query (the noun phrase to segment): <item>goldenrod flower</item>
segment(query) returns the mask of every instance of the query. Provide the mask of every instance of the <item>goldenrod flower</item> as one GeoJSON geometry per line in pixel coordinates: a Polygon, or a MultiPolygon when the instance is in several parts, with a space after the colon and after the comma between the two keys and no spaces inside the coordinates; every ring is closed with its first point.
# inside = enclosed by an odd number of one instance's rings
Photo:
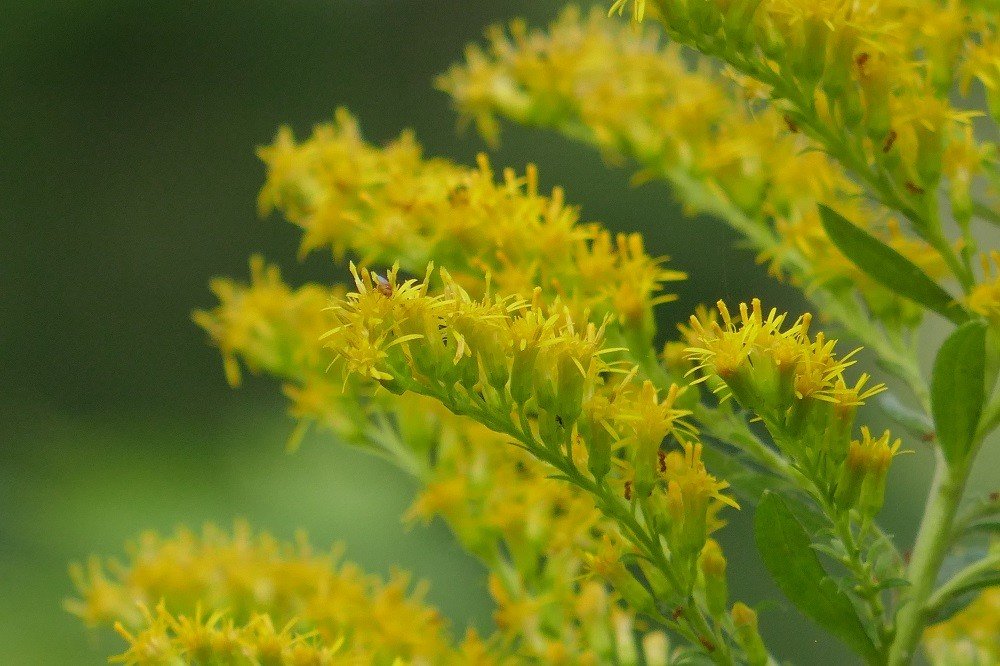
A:
{"type": "MultiPolygon", "coordinates": [[[[653,336],[652,307],[673,298],[662,292],[663,283],[684,278],[683,274],[663,268],[663,260],[646,255],[638,234],[613,236],[596,224],[580,224],[577,210],[567,205],[559,188],[548,197],[539,192],[537,169],[530,165],[523,177],[505,169],[498,182],[486,156],[479,157],[478,168],[467,168],[444,160],[424,158],[411,133],[380,149],[362,140],[356,121],[341,108],[333,124],[318,127],[309,139],[296,144],[288,130],[280,131],[273,146],[259,151],[270,172],[260,198],[262,211],[279,208],[289,220],[303,228],[302,254],[328,245],[339,258],[348,250],[360,257],[362,265],[399,263],[403,270],[421,271],[431,262],[447,270],[463,288],[478,297],[488,289],[483,276],[489,274],[494,290],[530,300],[536,286],[541,286],[547,303],[558,297],[578,318],[588,311],[598,317],[611,316],[630,334],[639,329],[643,344],[653,336]]],[[[372,340],[372,354],[377,356],[378,341],[372,340]]]]}
{"type": "Polygon", "coordinates": [[[110,658],[110,662],[133,666],[179,666],[183,664],[212,663],[252,666],[271,664],[278,666],[327,666],[360,664],[362,655],[341,653],[342,639],[326,644],[313,632],[301,633],[294,631],[294,621],[277,630],[268,614],[253,614],[245,624],[237,624],[221,610],[206,616],[199,608],[193,616],[171,614],[161,602],[154,613],[146,612],[146,624],[141,630],[130,630],[120,623],[116,624],[116,629],[129,645],[123,653],[110,658]]]}
{"type": "Polygon", "coordinates": [[[293,654],[312,631],[319,641],[316,648],[341,644],[343,653],[389,662],[397,656],[420,662],[434,662],[453,654],[440,613],[422,604],[423,587],[409,593],[409,577],[397,573],[386,583],[362,573],[355,565],[340,562],[340,552],[316,553],[301,536],[295,544],[281,544],[268,534],[254,534],[247,525],[238,522],[231,535],[209,525],[199,534],[180,528],[170,539],[148,532],[130,546],[127,562],[91,560],[86,567],[74,566],[73,575],[81,598],[68,601],[66,607],[92,625],[118,623],[131,645],[126,663],[172,663],[168,660],[127,661],[147,656],[152,645],[182,657],[201,634],[239,635],[237,642],[293,654]],[[148,612],[155,604],[162,608],[153,615],[148,612]]]}
{"type": "MultiPolygon", "coordinates": [[[[251,285],[224,282],[223,301],[215,310],[197,316],[233,359],[269,371],[288,383],[284,390],[292,402],[291,412],[305,424],[315,421],[364,446],[379,448],[426,484],[407,516],[412,519],[444,518],[465,548],[489,562],[500,548],[516,555],[512,565],[518,573],[504,578],[508,597],[535,596],[542,590],[560,590],[543,598],[540,629],[544,637],[607,655],[608,643],[600,639],[601,631],[610,631],[610,609],[604,617],[579,618],[576,611],[581,577],[589,570],[588,559],[608,537],[617,539],[615,525],[600,515],[592,499],[567,484],[550,478],[551,468],[508,444],[505,438],[472,421],[451,414],[432,399],[410,393],[366,395],[363,410],[358,403],[363,387],[355,380],[343,381],[344,357],[330,366],[334,353],[324,347],[323,333],[339,324],[336,312],[326,309],[330,291],[311,285],[296,291],[280,283],[276,270],[255,263],[251,285]],[[389,418],[398,425],[398,434],[373,427],[368,418],[389,418]],[[238,335],[250,320],[255,331],[283,331],[282,335],[238,335]],[[241,316],[241,305],[261,302],[273,303],[267,308],[253,307],[241,316]],[[271,363],[276,356],[298,359],[293,363],[271,363]],[[587,631],[568,630],[579,625],[587,631]]],[[[541,350],[540,342],[560,320],[546,315],[536,294],[536,308],[512,324],[509,351],[486,360],[485,375],[505,369],[509,353],[515,356],[510,378],[525,381],[527,394],[534,393],[534,365],[541,350]]],[[[415,295],[408,289],[402,289],[395,271],[386,276],[358,270],[358,306],[369,318],[392,317],[394,303],[415,295]]],[[[451,312],[479,332],[470,336],[469,345],[494,344],[478,325],[472,311],[483,313],[482,324],[492,320],[469,298],[451,312]]],[[[608,440],[607,463],[610,469],[611,425],[599,427],[608,440]]],[[[618,562],[613,583],[630,578],[618,562]]],[[[455,361],[452,345],[443,368],[455,361]]],[[[610,570],[602,570],[599,580],[610,580],[610,570]]],[[[609,425],[615,420],[610,413],[601,418],[609,425]]],[[[504,637],[505,644],[519,640],[512,635],[504,637]]],[[[613,557],[616,562],[623,552],[619,546],[613,557]]],[[[521,644],[521,651],[535,649],[521,644]]]]}
{"type": "MultiPolygon", "coordinates": [[[[470,47],[465,64],[454,66],[437,83],[453,97],[461,113],[473,118],[489,139],[501,115],[521,123],[555,128],[571,137],[594,144],[608,155],[624,154],[637,160],[644,170],[643,175],[669,179],[681,201],[691,209],[716,213],[747,237],[775,272],[807,287],[840,291],[853,285],[862,293],[876,316],[913,323],[921,312],[867,277],[839,252],[822,229],[815,205],[820,202],[836,208],[938,277],[948,270],[940,255],[924,240],[900,234],[891,221],[883,222],[884,212],[860,205],[859,189],[828,154],[813,149],[792,118],[771,107],[761,107],[754,80],[731,72],[719,76],[704,64],[692,66],[675,45],[659,46],[654,32],[615,24],[596,10],[584,18],[569,8],[545,31],[528,31],[520,21],[488,32],[488,48],[470,47]]],[[[800,30],[803,20],[817,29],[801,46],[816,46],[825,33],[828,7],[807,8],[798,3],[785,14],[775,8],[774,13],[792,30],[800,30]]],[[[857,34],[849,39],[832,38],[831,49],[845,49],[843,77],[852,78],[857,34]]],[[[972,150],[966,172],[977,173],[985,156],[972,150]]],[[[867,60],[864,71],[873,74],[881,59],[867,60]]],[[[732,9],[734,22],[747,7],[737,2],[732,9]]],[[[885,81],[871,84],[872,90],[885,92],[885,81]]],[[[804,66],[823,61],[805,56],[804,66]]],[[[711,13],[713,3],[700,3],[711,13]]]]}
{"type": "Polygon", "coordinates": [[[888,429],[879,438],[873,438],[868,428],[863,426],[861,439],[851,441],[836,487],[835,499],[839,506],[846,509],[856,506],[864,515],[873,516],[882,508],[888,469],[892,460],[900,451],[901,439],[892,440],[888,429]]]}

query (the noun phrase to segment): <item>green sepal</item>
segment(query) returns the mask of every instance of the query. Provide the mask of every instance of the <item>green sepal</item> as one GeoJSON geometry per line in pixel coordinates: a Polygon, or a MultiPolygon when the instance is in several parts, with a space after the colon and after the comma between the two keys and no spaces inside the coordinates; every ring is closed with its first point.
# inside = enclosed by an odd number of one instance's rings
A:
{"type": "Polygon", "coordinates": [[[870,662],[877,659],[877,650],[858,617],[854,604],[823,567],[818,558],[807,533],[780,496],[773,493],[765,493],[756,511],[755,534],[757,545],[765,565],[781,591],[800,611],[823,628],[843,641],[870,662]]]}
{"type": "Polygon", "coordinates": [[[946,291],[935,281],[928,276],[914,263],[878,239],[852,223],[840,214],[820,203],[819,210],[822,224],[827,234],[840,251],[867,275],[892,291],[938,313],[957,324],[965,322],[969,317],[968,312],[946,291]]]}

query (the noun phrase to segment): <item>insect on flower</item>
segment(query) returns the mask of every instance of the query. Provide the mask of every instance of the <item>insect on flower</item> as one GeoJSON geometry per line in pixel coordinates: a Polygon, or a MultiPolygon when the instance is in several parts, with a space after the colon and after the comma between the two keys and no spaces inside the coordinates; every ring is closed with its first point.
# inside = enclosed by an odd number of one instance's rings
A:
{"type": "Polygon", "coordinates": [[[393,294],[394,288],[392,283],[388,279],[378,274],[372,273],[375,283],[375,289],[380,293],[387,298],[390,298],[393,294]]]}

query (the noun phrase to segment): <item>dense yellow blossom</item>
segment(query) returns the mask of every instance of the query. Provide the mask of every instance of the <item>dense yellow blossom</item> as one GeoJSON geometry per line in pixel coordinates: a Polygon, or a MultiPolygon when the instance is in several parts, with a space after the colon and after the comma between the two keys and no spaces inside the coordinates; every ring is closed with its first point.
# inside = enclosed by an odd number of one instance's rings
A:
{"type": "Polygon", "coordinates": [[[292,623],[278,630],[268,614],[253,614],[245,624],[238,625],[221,610],[206,616],[199,609],[193,617],[172,614],[161,604],[154,613],[147,612],[147,623],[141,630],[131,631],[119,623],[115,627],[128,644],[127,650],[108,661],[129,666],[178,666],[195,663],[225,664],[235,666],[261,666],[265,664],[279,666],[312,666],[357,665],[369,663],[364,655],[340,653],[341,641],[326,645],[313,633],[301,634],[294,631],[292,623]]]}
{"type": "MultiPolygon", "coordinates": [[[[612,611],[617,597],[606,592],[598,612],[580,607],[580,579],[591,570],[588,563],[603,544],[614,544],[610,557],[617,561],[625,550],[614,524],[601,516],[592,499],[567,484],[550,478],[552,469],[521,450],[508,445],[505,438],[472,421],[455,416],[429,398],[412,394],[397,396],[383,392],[366,396],[367,409],[359,409],[360,387],[343,377],[344,360],[331,364],[334,354],[325,348],[321,335],[336,324],[333,312],[326,308],[330,291],[311,284],[296,290],[280,284],[277,270],[254,261],[250,284],[219,280],[220,305],[197,316],[232,363],[266,370],[286,382],[285,392],[292,401],[292,413],[304,423],[316,422],[359,445],[375,448],[418,477],[423,486],[408,514],[409,519],[443,518],[465,548],[492,566],[504,566],[509,573],[492,587],[501,614],[508,604],[532,603],[538,610],[531,639],[510,632],[502,639],[524,654],[540,654],[553,642],[561,643],[568,654],[582,654],[589,650],[605,658],[614,647],[612,611]],[[375,414],[386,415],[397,424],[398,432],[392,433],[366,422],[375,414]],[[284,332],[281,336],[241,335],[244,330],[284,332]],[[278,354],[297,359],[295,363],[269,363],[278,354]],[[302,294],[318,294],[315,300],[302,294]]],[[[621,564],[601,575],[599,580],[622,579],[621,564]]],[[[388,281],[383,275],[373,285],[382,300],[388,281]]],[[[521,327],[519,335],[530,337],[530,327],[521,327]]],[[[593,600],[597,592],[592,588],[587,597],[593,600]]]]}
{"type": "MultiPolygon", "coordinates": [[[[636,373],[612,359],[616,350],[603,347],[603,328],[591,323],[579,331],[567,311],[489,294],[475,301],[444,272],[442,292],[434,295],[429,291],[430,273],[420,284],[412,280],[400,283],[390,271],[387,289],[379,289],[381,276],[368,271],[357,276],[357,290],[333,306],[339,323],[327,336],[334,353],[354,360],[374,339],[382,342],[374,366],[347,364],[344,371],[373,378],[392,392],[411,392],[435,398],[456,414],[469,416],[516,443],[598,497],[602,510],[612,518],[625,509],[620,504],[608,505],[605,483],[618,488],[625,501],[645,506],[647,529],[662,533],[673,558],[666,572],[673,594],[689,592],[688,563],[694,561],[712,530],[719,526],[716,515],[724,504],[736,504],[721,492],[729,485],[706,472],[693,428],[683,420],[687,412],[673,406],[681,390],[675,385],[662,400],[650,381],[637,382],[636,373]],[[660,451],[666,438],[680,442],[685,454],[660,451]],[[617,472],[609,476],[614,460],[617,472]]],[[[632,547],[648,550],[649,544],[632,530],[632,547]]]]}
{"type": "Polygon", "coordinates": [[[486,138],[496,138],[497,115],[522,123],[552,127],[570,136],[592,143],[608,154],[623,154],[636,159],[648,175],[669,179],[680,199],[691,208],[718,214],[748,237],[775,270],[806,286],[838,290],[853,285],[860,290],[875,313],[912,319],[917,311],[861,272],[837,250],[822,228],[815,204],[833,205],[921,266],[929,275],[940,276],[946,271],[943,260],[926,241],[902,234],[898,225],[882,213],[860,205],[859,189],[829,155],[814,150],[791,119],[778,110],[758,104],[746,78],[719,75],[704,65],[695,65],[674,45],[659,46],[655,33],[615,24],[596,11],[583,18],[571,7],[544,32],[528,31],[522,23],[512,22],[509,32],[495,27],[488,34],[488,50],[470,47],[465,64],[451,68],[439,81],[463,114],[474,118],[486,138]]]}
{"type": "MultiPolygon", "coordinates": [[[[142,536],[123,561],[95,559],[72,570],[79,595],[65,606],[90,625],[114,625],[128,645],[113,661],[129,664],[560,664],[777,663],[762,643],[755,610],[729,599],[726,556],[712,536],[736,502],[767,497],[756,517],[758,544],[774,579],[800,610],[878,664],[910,664],[928,617],[942,617],[963,594],[993,580],[995,553],[940,581],[947,550],[996,515],[990,501],[958,511],[973,454],[996,422],[991,325],[1000,321],[1000,254],[985,247],[982,274],[976,274],[973,220],[997,222],[998,147],[979,136],[977,99],[1000,121],[1000,57],[996,0],[613,0],[610,12],[658,20],[668,45],[654,31],[569,8],[543,33],[517,22],[493,30],[438,82],[490,142],[496,139],[501,118],[547,127],[640,163],[640,178],[666,178],[689,209],[718,215],[746,237],[772,272],[804,288],[820,309],[795,319],[753,300],[733,314],[721,300],[713,312],[700,308],[658,359],[653,349],[656,305],[672,300],[663,287],[684,276],[647,254],[639,234],[616,234],[581,219],[559,188],[541,194],[536,169],[495,171],[484,155],[473,168],[425,156],[411,132],[379,148],[367,142],[346,110],[299,142],[286,127],[259,154],[269,171],[258,201],[262,215],[276,209],[303,231],[300,256],[327,247],[337,261],[351,257],[349,287],[287,286],[276,267],[252,258],[250,283],[213,280],[218,306],[193,316],[221,350],[227,379],[236,386],[244,368],[281,378],[297,425],[292,448],[312,422],[391,460],[422,486],[406,519],[444,518],[460,544],[487,566],[497,632],[483,640],[470,630],[460,644],[404,573],[382,582],[330,553],[315,553],[301,536],[290,546],[247,528],[142,536]],[[832,322],[865,345],[912,390],[916,407],[886,399],[886,412],[927,441],[964,438],[968,456],[940,455],[930,500],[909,563],[874,523],[901,440],[855,424],[858,408],[886,388],[865,373],[847,379],[859,349],[844,354],[814,323],[832,322]],[[925,309],[943,312],[942,302],[962,308],[961,340],[980,346],[951,377],[941,354],[928,387],[917,361],[914,332],[925,309]],[[685,644],[673,651],[665,630],[685,644]]],[[[995,589],[987,589],[970,607],[925,633],[928,652],[942,663],[991,663],[997,660],[995,589]]]]}
{"type": "Polygon", "coordinates": [[[310,139],[295,144],[289,130],[281,130],[273,145],[259,151],[268,166],[268,182],[260,194],[261,210],[280,209],[288,219],[303,228],[302,253],[329,245],[338,257],[350,251],[364,263],[399,264],[404,271],[419,272],[431,261],[447,270],[466,289],[479,296],[485,289],[485,274],[500,292],[530,298],[536,286],[541,286],[547,300],[557,296],[579,316],[588,311],[599,317],[614,315],[624,331],[651,339],[653,328],[652,307],[674,297],[662,292],[663,283],[682,278],[683,274],[663,268],[663,259],[648,257],[637,234],[614,236],[596,224],[580,224],[577,210],[565,203],[561,188],[546,196],[539,192],[537,170],[529,165],[523,177],[505,169],[498,181],[485,156],[479,158],[478,168],[463,167],[445,160],[424,158],[410,133],[380,149],[363,141],[356,122],[342,109],[333,124],[317,127],[310,139]]]}
{"type": "Polygon", "coordinates": [[[854,362],[855,350],[839,358],[835,351],[837,341],[828,339],[820,332],[810,336],[811,317],[808,313],[786,326],[787,315],[773,309],[765,314],[758,298],[749,305],[741,303],[737,319],[721,301],[716,305],[722,322],[710,316],[693,317],[685,333],[690,345],[686,355],[696,364],[689,373],[697,375],[696,382],[708,382],[717,391],[733,397],[744,407],[760,417],[781,449],[844,510],[857,506],[864,514],[873,515],[882,507],[888,466],[900,447],[900,439],[890,443],[889,431],[876,440],[863,425],[861,440],[850,440],[858,406],[885,389],[883,384],[870,385],[870,377],[864,372],[850,385],[844,373],[854,362]]]}
{"type": "Polygon", "coordinates": [[[217,628],[225,635],[227,623],[238,627],[248,641],[253,635],[263,640],[261,631],[282,627],[283,645],[292,649],[299,641],[292,635],[313,632],[327,646],[342,644],[341,652],[383,663],[391,663],[397,656],[418,663],[434,663],[454,656],[440,613],[422,604],[423,586],[410,593],[409,576],[397,573],[386,583],[361,572],[355,565],[341,562],[339,551],[316,553],[301,536],[295,544],[282,544],[267,534],[254,534],[247,525],[238,522],[231,535],[209,525],[199,534],[182,528],[167,539],[149,531],[130,547],[126,561],[93,559],[86,565],[72,569],[80,598],[67,602],[67,608],[92,625],[121,624],[127,632],[135,631],[132,650],[137,656],[152,637],[177,632],[181,616],[189,619],[180,624],[188,627],[172,641],[181,640],[192,627],[217,628]],[[161,604],[165,610],[150,616],[149,609],[161,604]]]}
{"type": "Polygon", "coordinates": [[[920,196],[915,190],[932,187],[941,176],[943,151],[969,114],[951,107],[946,99],[956,71],[971,60],[969,76],[989,78],[990,71],[979,63],[983,56],[969,58],[968,51],[995,40],[997,21],[995,11],[974,9],[964,2],[915,2],[908,0],[887,0],[863,5],[835,0],[808,3],[791,0],[765,0],[748,11],[748,3],[704,2],[695,12],[678,0],[657,0],[652,3],[671,37],[725,60],[741,71],[773,87],[773,96],[785,102],[794,118],[808,125],[811,133],[856,169],[879,163],[899,185],[910,184],[914,201],[920,196]],[[898,145],[885,149],[888,136],[892,136],[898,145]],[[842,130],[863,130],[853,136],[842,130]]]}
{"type": "Polygon", "coordinates": [[[822,332],[810,337],[811,314],[803,315],[788,327],[784,327],[787,316],[772,309],[765,316],[759,299],[754,299],[750,305],[740,303],[740,315],[738,319],[732,316],[724,302],[720,301],[717,306],[723,322],[713,321],[703,322],[696,316],[691,317],[687,337],[692,346],[687,349],[688,357],[698,362],[694,371],[705,371],[703,381],[714,375],[722,378],[744,406],[758,412],[787,410],[794,400],[814,399],[831,403],[843,409],[855,407],[885,388],[882,384],[866,388],[868,376],[863,373],[854,387],[849,387],[844,378],[844,370],[852,365],[857,349],[838,359],[833,351],[837,340],[828,340],[822,332]]]}

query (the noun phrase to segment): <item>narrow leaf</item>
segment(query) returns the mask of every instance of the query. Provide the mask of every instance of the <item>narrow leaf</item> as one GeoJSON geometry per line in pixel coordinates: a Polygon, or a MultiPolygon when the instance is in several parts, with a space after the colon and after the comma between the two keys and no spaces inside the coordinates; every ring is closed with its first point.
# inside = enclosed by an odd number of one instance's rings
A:
{"type": "Polygon", "coordinates": [[[932,411],[940,445],[949,462],[954,463],[963,460],[973,445],[985,397],[986,323],[980,320],[973,320],[959,327],[943,342],[935,360],[931,385],[932,411]]]}
{"type": "Polygon", "coordinates": [[[826,233],[841,252],[859,268],[873,279],[894,292],[928,308],[959,324],[968,319],[968,314],[947,291],[929,277],[914,263],[878,239],[852,223],[834,210],[820,204],[819,208],[821,220],[826,233]]]}
{"type": "Polygon", "coordinates": [[[853,603],[824,569],[811,545],[809,536],[781,497],[773,493],[766,493],[757,508],[755,520],[755,533],[757,545],[766,567],[783,593],[802,613],[839,638],[868,660],[874,660],[878,652],[860,621],[853,603]]]}

